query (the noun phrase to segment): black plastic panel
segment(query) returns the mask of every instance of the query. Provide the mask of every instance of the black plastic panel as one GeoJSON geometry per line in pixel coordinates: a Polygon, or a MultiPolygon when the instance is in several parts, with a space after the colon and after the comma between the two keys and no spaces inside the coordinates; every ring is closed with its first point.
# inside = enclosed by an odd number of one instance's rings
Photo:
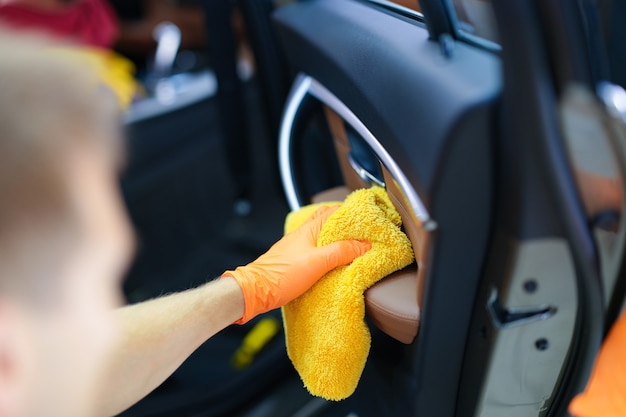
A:
{"type": "Polygon", "coordinates": [[[304,72],[320,81],[348,106],[388,148],[395,155],[400,166],[412,166],[419,192],[428,195],[433,188],[446,140],[454,126],[469,109],[493,100],[500,90],[500,67],[498,57],[464,44],[456,43],[451,60],[443,57],[438,43],[429,41],[426,29],[418,23],[413,24],[381,12],[364,4],[348,0],[317,0],[279,9],[275,15],[281,40],[294,70],[304,72]]]}

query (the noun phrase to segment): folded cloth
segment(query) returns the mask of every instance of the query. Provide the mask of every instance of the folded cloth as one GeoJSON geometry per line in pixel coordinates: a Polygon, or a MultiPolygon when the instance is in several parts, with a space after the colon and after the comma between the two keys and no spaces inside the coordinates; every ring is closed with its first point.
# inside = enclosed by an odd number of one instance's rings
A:
{"type": "MultiPolygon", "coordinates": [[[[371,344],[371,336],[364,319],[365,315],[364,291],[386,276],[414,262],[414,255],[410,241],[401,229],[402,220],[383,188],[376,187],[353,192],[323,226],[318,239],[318,246],[346,239],[365,240],[371,242],[372,249],[346,266],[337,268],[326,275],[304,294],[283,307],[283,314],[288,355],[310,394],[327,399],[337,401],[347,398],[355,391],[364,368],[371,344]]],[[[287,233],[298,227],[318,208],[328,203],[308,206],[287,216],[285,228],[287,233]]]]}

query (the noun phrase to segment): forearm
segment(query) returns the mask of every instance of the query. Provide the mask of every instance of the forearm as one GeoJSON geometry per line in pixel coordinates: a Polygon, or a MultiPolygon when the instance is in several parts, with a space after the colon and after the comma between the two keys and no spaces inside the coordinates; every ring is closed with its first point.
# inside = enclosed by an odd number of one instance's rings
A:
{"type": "Polygon", "coordinates": [[[102,387],[100,409],[105,417],[121,412],[149,393],[173,373],[192,352],[213,335],[234,322],[243,323],[258,315],[279,307],[301,295],[329,271],[341,265],[346,265],[371,248],[370,243],[353,240],[341,241],[318,247],[317,242],[323,224],[337,208],[324,207],[317,210],[302,226],[286,235],[266,253],[250,264],[225,273],[226,277],[196,289],[124,308],[115,313],[121,332],[121,336],[114,356],[108,365],[109,371],[102,387]]]}
{"type": "Polygon", "coordinates": [[[121,332],[116,352],[109,366],[109,371],[103,385],[101,410],[104,416],[114,415],[124,410],[152,391],[177,369],[188,356],[209,338],[243,316],[244,306],[242,290],[233,279],[228,278],[215,281],[195,289],[131,306],[125,307],[115,312],[121,332]]]}

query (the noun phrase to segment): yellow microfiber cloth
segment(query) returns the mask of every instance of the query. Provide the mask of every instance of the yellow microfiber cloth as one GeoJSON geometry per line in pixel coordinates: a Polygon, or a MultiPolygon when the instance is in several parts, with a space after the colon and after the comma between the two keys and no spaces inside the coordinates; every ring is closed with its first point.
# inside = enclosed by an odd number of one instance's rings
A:
{"type": "MultiPolygon", "coordinates": [[[[325,223],[318,238],[318,246],[329,244],[336,241],[350,239],[366,240],[372,243],[372,249],[349,265],[332,270],[303,295],[283,307],[283,314],[288,355],[310,393],[323,398],[337,401],[347,398],[355,391],[369,352],[372,337],[364,320],[365,314],[364,292],[379,280],[413,262],[414,255],[410,241],[401,229],[401,217],[391,202],[385,190],[379,187],[358,190],[349,195],[341,206],[325,223]]],[[[315,210],[328,203],[308,206],[287,216],[285,228],[286,232],[293,230],[306,221],[315,210]]]]}

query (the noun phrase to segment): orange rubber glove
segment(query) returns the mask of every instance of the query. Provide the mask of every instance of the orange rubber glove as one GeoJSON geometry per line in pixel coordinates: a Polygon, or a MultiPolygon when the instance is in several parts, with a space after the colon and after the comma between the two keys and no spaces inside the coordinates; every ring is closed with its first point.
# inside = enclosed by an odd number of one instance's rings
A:
{"type": "Polygon", "coordinates": [[[626,314],[624,314],[613,327],[602,347],[597,359],[589,382],[585,391],[574,399],[570,406],[570,413],[576,417],[626,417],[626,314]]]}
{"type": "Polygon", "coordinates": [[[244,316],[235,323],[243,324],[258,315],[282,306],[305,292],[324,275],[338,266],[347,265],[370,249],[371,243],[354,240],[341,241],[317,248],[318,237],[324,223],[338,207],[323,207],[318,210],[299,228],[286,235],[255,261],[234,271],[226,271],[221,277],[233,277],[241,287],[244,295],[245,309],[244,316]]]}

